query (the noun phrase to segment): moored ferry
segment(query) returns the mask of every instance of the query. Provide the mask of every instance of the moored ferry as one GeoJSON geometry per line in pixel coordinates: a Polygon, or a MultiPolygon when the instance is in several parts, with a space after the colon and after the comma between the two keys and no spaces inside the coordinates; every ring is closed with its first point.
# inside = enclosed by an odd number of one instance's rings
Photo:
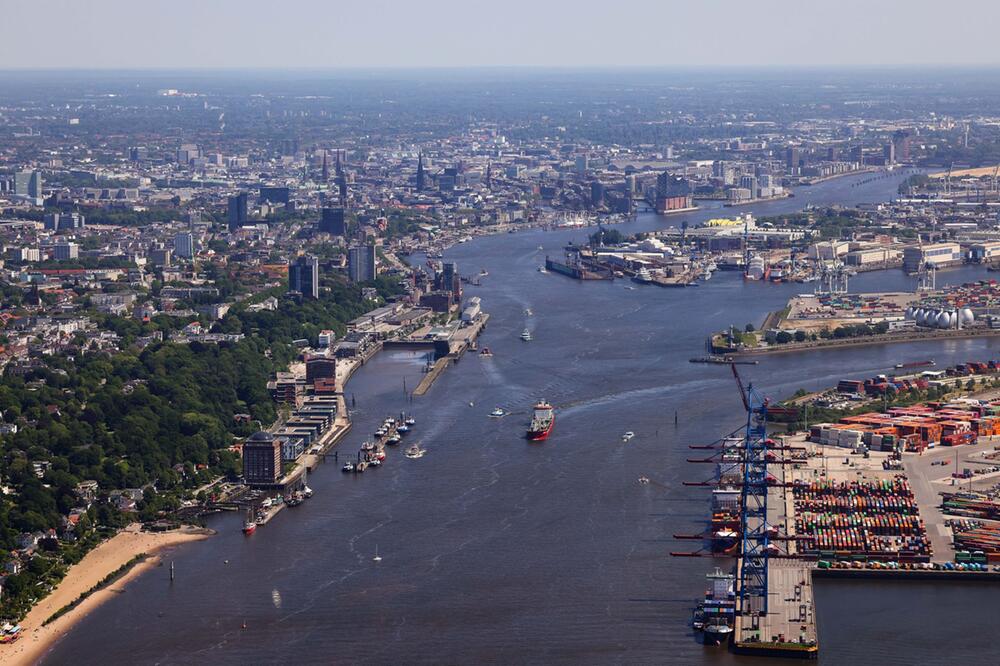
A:
{"type": "Polygon", "coordinates": [[[532,419],[526,435],[527,439],[531,441],[541,441],[547,439],[553,428],[555,419],[554,408],[544,400],[535,405],[532,419]]]}

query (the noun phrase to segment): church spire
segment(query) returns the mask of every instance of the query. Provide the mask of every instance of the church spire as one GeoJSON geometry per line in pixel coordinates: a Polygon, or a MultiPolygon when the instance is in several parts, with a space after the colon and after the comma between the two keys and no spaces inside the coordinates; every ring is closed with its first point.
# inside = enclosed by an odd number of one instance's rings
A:
{"type": "Polygon", "coordinates": [[[422,150],[418,155],[418,161],[416,177],[416,187],[417,191],[422,191],[425,186],[425,174],[422,156],[422,150]]]}

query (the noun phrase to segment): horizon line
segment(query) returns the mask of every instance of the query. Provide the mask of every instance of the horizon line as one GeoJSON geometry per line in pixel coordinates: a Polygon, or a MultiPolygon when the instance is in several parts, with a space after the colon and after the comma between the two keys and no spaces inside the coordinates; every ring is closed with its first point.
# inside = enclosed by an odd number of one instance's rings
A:
{"type": "Polygon", "coordinates": [[[846,71],[907,70],[1000,70],[1000,62],[990,63],[871,63],[831,64],[814,63],[800,64],[791,63],[773,64],[685,64],[681,65],[653,64],[527,64],[427,65],[346,65],[342,66],[258,65],[241,66],[219,65],[152,65],[135,67],[121,66],[82,66],[0,67],[0,73],[61,72],[302,72],[433,71],[521,70],[532,71],[552,70],[561,71],[723,71],[727,70],[744,71],[762,70],[777,71],[841,70],[846,71]]]}

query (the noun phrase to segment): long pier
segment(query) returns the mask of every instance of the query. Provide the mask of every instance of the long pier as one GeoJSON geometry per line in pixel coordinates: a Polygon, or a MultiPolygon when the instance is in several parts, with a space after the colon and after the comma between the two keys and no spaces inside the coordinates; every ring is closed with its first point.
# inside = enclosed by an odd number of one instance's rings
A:
{"type": "Polygon", "coordinates": [[[458,330],[449,342],[450,351],[447,355],[437,359],[432,368],[426,374],[413,392],[413,396],[417,397],[424,396],[440,375],[448,366],[457,361],[467,352],[486,326],[490,317],[488,313],[483,313],[469,326],[458,330]]]}
{"type": "MultiPolygon", "coordinates": [[[[798,554],[795,527],[793,490],[790,485],[793,473],[789,465],[775,465],[769,468],[777,483],[768,488],[767,523],[788,537],[781,542],[781,546],[790,557],[768,558],[767,598],[768,614],[736,615],[732,650],[738,653],[811,659],[816,658],[818,651],[818,638],[815,620],[813,590],[811,575],[813,562],[792,558],[798,554]]],[[[736,579],[740,580],[738,568],[736,579]]]]}

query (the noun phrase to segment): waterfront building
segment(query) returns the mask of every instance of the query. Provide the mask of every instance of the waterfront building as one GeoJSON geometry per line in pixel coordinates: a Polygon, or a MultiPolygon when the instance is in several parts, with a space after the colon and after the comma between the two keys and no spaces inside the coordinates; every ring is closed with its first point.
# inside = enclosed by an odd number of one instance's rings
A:
{"type": "Polygon", "coordinates": [[[894,151],[897,159],[905,161],[910,159],[910,133],[905,130],[897,130],[893,136],[894,151]]]}
{"type": "Polygon", "coordinates": [[[941,268],[960,264],[964,260],[959,243],[946,242],[933,244],[908,246],[903,249],[903,269],[908,273],[915,273],[928,266],[936,268],[941,268]]]}
{"type": "Polygon", "coordinates": [[[749,199],[755,199],[759,197],[759,190],[757,178],[755,176],[745,175],[740,178],[739,187],[745,189],[749,192],[749,199]]]}
{"type": "Polygon", "coordinates": [[[799,148],[795,146],[789,146],[786,150],[786,157],[785,162],[786,169],[789,175],[795,175],[798,171],[800,164],[800,159],[799,148]]]}
{"type": "Polygon", "coordinates": [[[243,469],[244,483],[248,485],[272,485],[278,482],[282,475],[282,450],[281,443],[272,433],[260,431],[250,436],[243,444],[243,469]]]}
{"type": "Polygon", "coordinates": [[[982,263],[994,263],[1000,260],[1000,241],[985,241],[987,242],[977,243],[970,246],[970,258],[974,261],[982,263]]]}
{"type": "Polygon", "coordinates": [[[673,176],[668,172],[663,172],[657,176],[655,207],[657,212],[661,214],[670,211],[693,207],[691,188],[686,178],[673,176]]]}
{"type": "Polygon", "coordinates": [[[334,331],[326,329],[320,332],[318,336],[318,346],[322,348],[330,347],[336,339],[336,335],[334,331]]]}
{"type": "Polygon", "coordinates": [[[447,262],[442,264],[442,271],[437,275],[436,288],[439,290],[451,292],[454,303],[460,302],[462,296],[462,292],[460,275],[457,268],[457,264],[453,262],[447,262]]]}
{"type": "Polygon", "coordinates": [[[307,359],[306,364],[306,385],[313,385],[317,379],[334,379],[336,376],[336,358],[328,356],[312,356],[307,359]]]}

